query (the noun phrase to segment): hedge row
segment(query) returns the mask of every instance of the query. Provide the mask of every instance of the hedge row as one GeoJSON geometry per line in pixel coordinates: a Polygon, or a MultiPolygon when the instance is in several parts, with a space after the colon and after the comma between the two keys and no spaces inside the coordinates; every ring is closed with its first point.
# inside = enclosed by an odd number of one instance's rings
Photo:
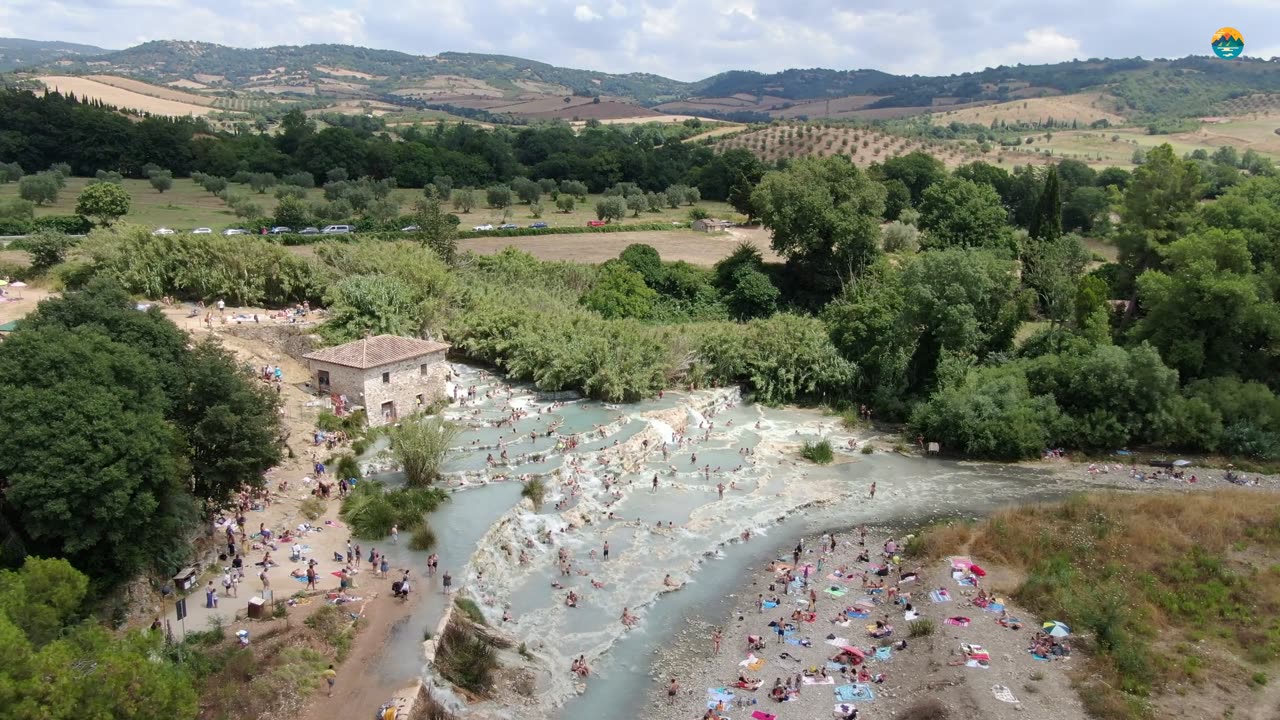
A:
{"type": "MultiPolygon", "coordinates": [[[[689,225],[683,223],[675,224],[668,222],[650,222],[646,223],[612,224],[597,227],[581,226],[552,227],[535,229],[527,228],[486,231],[460,231],[458,236],[461,240],[492,237],[510,237],[514,238],[558,234],[611,233],[649,231],[689,230],[689,225]]],[[[311,235],[288,234],[268,236],[283,245],[288,246],[306,245],[332,241],[352,241],[368,239],[387,240],[412,239],[415,234],[399,231],[375,231],[347,234],[311,235]]]]}

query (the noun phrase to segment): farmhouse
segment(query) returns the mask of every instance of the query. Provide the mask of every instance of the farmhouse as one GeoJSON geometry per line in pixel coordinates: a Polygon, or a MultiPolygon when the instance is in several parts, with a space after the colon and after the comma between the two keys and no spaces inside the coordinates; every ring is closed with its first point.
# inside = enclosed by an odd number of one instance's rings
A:
{"type": "Polygon", "coordinates": [[[693,222],[692,227],[693,231],[706,232],[716,232],[725,231],[733,224],[725,220],[707,218],[709,219],[700,219],[693,222]]]}
{"type": "Polygon", "coordinates": [[[380,335],[304,354],[315,386],[320,392],[346,397],[346,405],[364,407],[371,427],[393,422],[403,415],[411,414],[444,394],[444,381],[447,369],[443,361],[450,346],[446,343],[389,335],[380,335]]]}

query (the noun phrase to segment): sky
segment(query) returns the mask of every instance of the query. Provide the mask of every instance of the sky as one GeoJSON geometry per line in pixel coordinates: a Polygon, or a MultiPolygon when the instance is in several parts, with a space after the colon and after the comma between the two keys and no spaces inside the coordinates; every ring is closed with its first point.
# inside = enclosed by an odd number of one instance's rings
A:
{"type": "Polygon", "coordinates": [[[1031,64],[1097,57],[1175,57],[1210,54],[1210,37],[1218,27],[1233,26],[1243,33],[1246,57],[1280,57],[1280,0],[1214,0],[1207,2],[1136,0],[912,0],[405,0],[1,0],[0,36],[75,42],[119,49],[150,40],[197,40],[241,47],[322,43],[342,43],[428,55],[449,51],[508,54],[558,65],[610,72],[649,72],[689,82],[731,69],[773,72],[789,68],[877,69],[900,74],[948,74],[1019,63],[1031,64]]]}

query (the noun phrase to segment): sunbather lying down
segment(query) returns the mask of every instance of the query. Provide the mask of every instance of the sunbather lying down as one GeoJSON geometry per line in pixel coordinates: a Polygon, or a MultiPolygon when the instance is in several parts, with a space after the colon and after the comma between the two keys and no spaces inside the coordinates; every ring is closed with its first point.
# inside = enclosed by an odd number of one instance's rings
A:
{"type": "Polygon", "coordinates": [[[750,678],[743,674],[741,672],[737,680],[734,684],[734,687],[751,691],[757,690],[762,684],[764,680],[757,678],[750,678]]]}

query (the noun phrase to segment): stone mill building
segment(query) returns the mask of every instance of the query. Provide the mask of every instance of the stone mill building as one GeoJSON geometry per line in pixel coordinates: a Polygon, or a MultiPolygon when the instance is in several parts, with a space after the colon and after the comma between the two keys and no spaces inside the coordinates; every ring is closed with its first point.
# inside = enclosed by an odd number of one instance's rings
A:
{"type": "Polygon", "coordinates": [[[370,426],[384,425],[411,414],[445,396],[445,382],[448,370],[444,359],[450,344],[441,342],[389,335],[379,335],[307,353],[302,357],[307,361],[314,387],[323,394],[345,397],[346,409],[361,407],[365,408],[370,426]]]}

